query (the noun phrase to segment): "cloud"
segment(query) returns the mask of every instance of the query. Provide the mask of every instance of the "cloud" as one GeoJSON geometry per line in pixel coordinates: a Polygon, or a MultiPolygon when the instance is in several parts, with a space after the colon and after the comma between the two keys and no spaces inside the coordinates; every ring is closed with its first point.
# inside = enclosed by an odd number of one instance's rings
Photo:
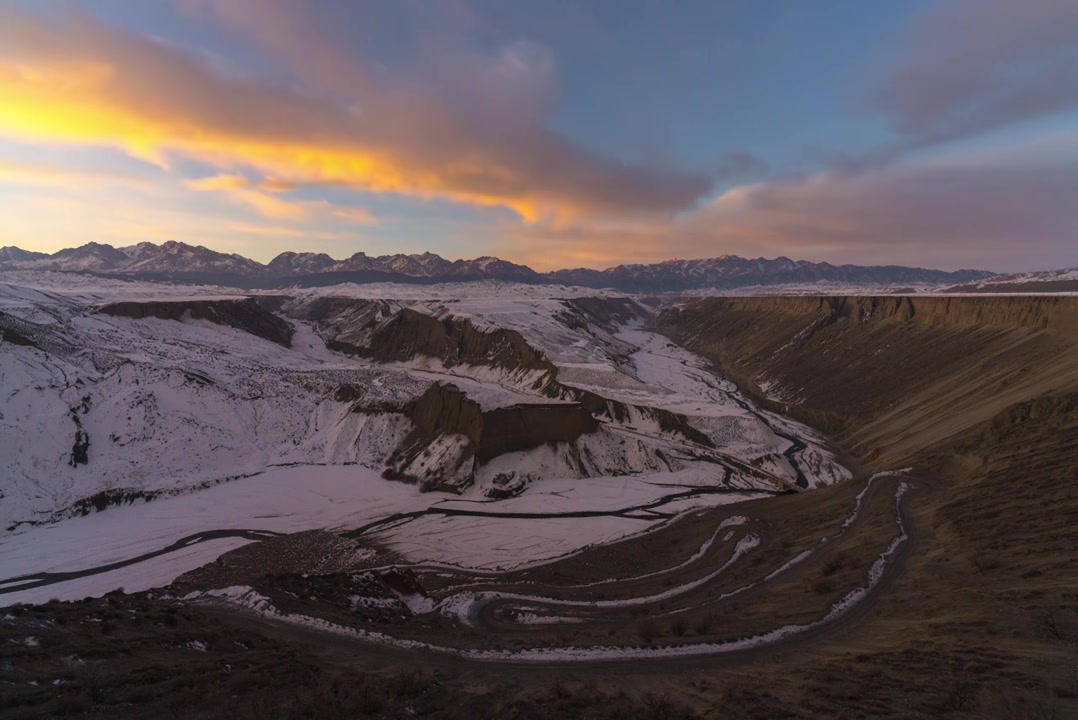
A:
{"type": "Polygon", "coordinates": [[[727,253],[750,257],[787,255],[794,258],[837,263],[913,265],[951,269],[1030,270],[1078,264],[1078,211],[1073,190],[1078,186],[1078,142],[1068,135],[927,160],[900,163],[854,173],[827,171],[806,176],[740,186],[723,193],[700,210],[669,222],[637,223],[623,226],[591,223],[554,227],[542,224],[502,230],[518,256],[544,268],[571,265],[601,267],[630,262],[654,262],[673,257],[712,257],[727,253]]]}
{"type": "Polygon", "coordinates": [[[202,192],[221,192],[233,203],[250,207],[266,218],[275,220],[308,221],[326,217],[336,217],[351,223],[371,224],[377,221],[375,217],[368,209],[352,206],[339,206],[324,200],[297,200],[285,198],[275,194],[292,189],[288,184],[275,180],[252,180],[244,176],[222,174],[188,181],[183,184],[189,189],[202,192]]]}
{"type": "Polygon", "coordinates": [[[4,202],[4,221],[0,227],[0,243],[49,252],[91,241],[120,245],[145,241],[192,240],[231,252],[250,250],[235,246],[235,236],[228,226],[230,219],[210,210],[192,213],[179,202],[171,188],[151,185],[117,187],[99,183],[74,188],[67,194],[22,196],[15,202],[4,202]]]}
{"type": "Polygon", "coordinates": [[[552,61],[541,48],[517,42],[489,56],[460,56],[444,63],[437,82],[372,82],[366,74],[358,79],[360,100],[347,106],[246,76],[227,75],[188,51],[72,13],[42,19],[3,8],[0,21],[0,133],[40,142],[75,142],[112,145],[167,167],[175,156],[205,162],[230,175],[249,171],[291,185],[335,183],[359,188],[510,208],[528,220],[616,214],[665,214],[689,208],[710,188],[708,180],[691,174],[630,165],[590,152],[543,126],[552,102],[552,61]]]}
{"type": "Polygon", "coordinates": [[[227,226],[228,230],[238,233],[249,235],[283,238],[300,238],[306,240],[318,239],[323,240],[335,240],[348,237],[348,234],[339,232],[313,230],[309,228],[300,228],[277,225],[264,225],[248,223],[229,223],[227,226]]]}
{"type": "Polygon", "coordinates": [[[505,225],[497,229],[497,238],[489,252],[529,266],[539,271],[545,271],[579,267],[604,268],[620,264],[661,260],[675,253],[693,252],[668,221],[616,224],[576,223],[564,225],[545,223],[505,225]]]}
{"type": "Polygon", "coordinates": [[[327,204],[330,213],[337,217],[345,219],[353,223],[362,224],[373,224],[379,221],[373,213],[366,209],[361,207],[346,207],[327,204]]]}
{"type": "Polygon", "coordinates": [[[354,100],[357,95],[372,90],[367,70],[347,49],[347,45],[335,26],[312,22],[313,3],[302,4],[288,0],[176,0],[179,9],[196,18],[211,18],[244,31],[269,53],[270,59],[281,63],[303,86],[329,98],[354,100]]]}
{"type": "Polygon", "coordinates": [[[12,183],[20,185],[35,185],[52,186],[77,189],[97,185],[104,181],[132,184],[139,184],[147,182],[145,177],[113,170],[72,168],[33,162],[0,160],[0,182],[12,183]]]}
{"type": "MultiPolygon", "coordinates": [[[[1012,136],[998,145],[955,151],[952,143],[1078,107],[1078,4],[1071,0],[946,0],[932,6],[900,36],[900,51],[876,78],[869,102],[897,132],[895,141],[820,172],[731,187],[697,211],[683,212],[674,219],[622,224],[585,221],[505,229],[521,254],[537,264],[580,264],[597,267],[678,257],[710,257],[728,253],[752,257],[782,255],[841,263],[884,263],[1022,270],[1078,263],[1078,209],[1073,200],[1078,183],[1078,145],[1071,134],[1012,136]],[[911,152],[933,146],[929,159],[911,152]]],[[[752,156],[732,155],[722,160],[714,176],[726,182],[749,181],[767,170],[752,156]]]]}
{"type": "Polygon", "coordinates": [[[742,152],[726,153],[719,161],[712,174],[719,181],[743,181],[753,176],[758,176],[766,172],[768,167],[766,162],[753,154],[742,152]]]}
{"type": "Polygon", "coordinates": [[[949,158],[945,161],[908,163],[857,174],[830,172],[741,188],[721,196],[680,228],[685,249],[711,255],[718,251],[755,254],[781,254],[843,262],[914,264],[953,268],[973,266],[990,269],[1032,269],[1056,266],[1061,262],[1078,263],[1078,249],[1073,240],[1078,232],[1078,210],[1074,203],[1074,190],[1078,185],[1078,154],[1065,155],[1052,162],[1040,162],[1013,152],[990,157],[949,158]]]}
{"type": "Polygon", "coordinates": [[[870,105],[884,114],[901,137],[902,147],[917,147],[969,137],[1078,106],[1078,4],[1072,0],[951,0],[934,5],[905,32],[898,57],[887,67],[871,92],[870,105]]]}
{"type": "Polygon", "coordinates": [[[254,184],[248,178],[238,175],[219,174],[214,176],[190,180],[185,183],[190,189],[198,191],[229,191],[246,189],[250,188],[254,184]]]}
{"type": "Polygon", "coordinates": [[[184,184],[191,190],[223,193],[231,202],[252,208],[264,217],[276,220],[285,220],[298,221],[310,219],[312,214],[311,209],[307,204],[283,199],[253,188],[251,183],[245,177],[230,175],[220,175],[188,181],[184,184]]]}
{"type": "MultiPolygon", "coordinates": [[[[107,228],[124,237],[197,236],[199,241],[259,235],[343,240],[353,226],[378,224],[368,210],[309,199],[310,187],[335,185],[514,210],[484,215],[452,242],[482,243],[499,255],[545,268],[737,254],[867,263],[883,262],[1018,269],[1078,263],[1073,189],[1078,186],[1078,150],[1057,138],[1037,135],[1037,146],[1009,143],[962,154],[960,141],[1078,108],[1078,6],[1071,0],[945,0],[933,5],[901,36],[900,51],[877,75],[869,103],[895,131],[894,143],[830,170],[760,182],[770,170],[751,154],[729,154],[701,174],[625,163],[587,150],[551,128],[560,104],[557,63],[548,48],[522,38],[502,43],[498,32],[475,36],[442,28],[447,18],[412,5],[404,12],[423,15],[440,42],[419,42],[393,67],[378,66],[336,33],[345,26],[319,23],[350,4],[305,5],[293,0],[178,0],[199,21],[216,23],[267,54],[246,67],[100,22],[77,12],[28,14],[0,7],[0,134],[35,143],[113,146],[163,167],[161,214],[128,204],[114,223],[102,206],[91,224],[102,241],[107,228]],[[212,220],[167,210],[191,204],[218,213],[212,220]],[[185,180],[184,169],[207,166],[210,176],[185,180]],[[713,181],[728,189],[708,201],[713,181]],[[244,210],[217,203],[215,195],[244,210]]],[[[10,164],[0,166],[0,182],[80,189],[93,175],[10,164]]],[[[73,213],[42,218],[26,210],[21,223],[38,223],[50,240],[88,229],[73,213]]],[[[382,242],[428,241],[424,232],[385,233],[382,242]]]]}

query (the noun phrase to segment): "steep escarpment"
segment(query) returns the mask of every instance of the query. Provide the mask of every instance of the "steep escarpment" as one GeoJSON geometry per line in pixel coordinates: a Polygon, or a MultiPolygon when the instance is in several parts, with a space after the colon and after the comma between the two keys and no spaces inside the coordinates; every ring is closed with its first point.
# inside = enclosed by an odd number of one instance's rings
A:
{"type": "Polygon", "coordinates": [[[486,409],[453,384],[434,383],[421,397],[400,407],[371,407],[357,399],[354,412],[378,414],[388,412],[402,415],[411,421],[412,428],[387,459],[385,477],[419,483],[425,489],[458,491],[472,484],[480,468],[503,456],[529,451],[545,446],[559,446],[565,448],[569,458],[564,464],[569,471],[582,476],[638,472],[643,467],[653,470],[663,466],[660,456],[642,446],[635,461],[621,457],[588,463],[581,458],[590,452],[577,444],[582,438],[599,432],[605,423],[711,449],[715,444],[706,434],[693,427],[685,416],[662,409],[626,404],[605,399],[593,393],[558,385],[560,401],[524,403],[486,409]]]}
{"type": "Polygon", "coordinates": [[[600,425],[581,405],[568,403],[550,404],[521,404],[485,410],[454,385],[435,383],[420,397],[401,410],[412,422],[412,429],[388,459],[386,477],[419,482],[424,489],[458,490],[471,484],[478,467],[503,454],[529,450],[548,444],[576,442],[582,435],[596,431],[600,425]]]}
{"type": "Polygon", "coordinates": [[[476,459],[482,464],[504,454],[529,450],[550,443],[573,443],[583,435],[595,432],[599,427],[598,421],[582,407],[576,404],[561,403],[548,405],[532,404],[522,404],[488,410],[483,415],[483,428],[476,459]]]}
{"type": "Polygon", "coordinates": [[[265,308],[252,298],[237,299],[157,301],[127,301],[108,304],[98,308],[98,312],[108,315],[135,319],[154,318],[181,321],[186,317],[207,321],[241,330],[289,348],[294,331],[290,324],[265,308]]]}
{"type": "Polygon", "coordinates": [[[602,397],[596,393],[567,385],[553,384],[550,390],[551,395],[570,400],[579,404],[595,417],[613,423],[632,426],[640,423],[654,425],[656,429],[664,433],[679,436],[687,441],[707,447],[713,447],[714,443],[707,435],[692,426],[686,416],[660,408],[630,404],[602,397]]]}
{"type": "MultiPolygon", "coordinates": [[[[421,397],[397,411],[411,420],[413,428],[387,460],[386,477],[418,481],[423,488],[458,490],[474,482],[480,468],[503,456],[549,446],[566,447],[569,454],[583,453],[578,459],[565,460],[565,467],[583,476],[617,471],[617,461],[588,463],[577,440],[598,431],[605,423],[662,435],[682,442],[710,448],[714,443],[685,417],[671,411],[609,400],[595,393],[557,382],[558,368],[514,329],[477,326],[468,318],[428,315],[406,308],[377,321],[376,317],[391,310],[373,303],[353,304],[348,300],[306,306],[304,316],[321,323],[320,332],[327,331],[328,348],[381,362],[408,362],[423,358],[436,359],[445,369],[463,366],[492,368],[499,383],[536,397],[534,403],[482,404],[455,385],[435,383],[421,397]],[[347,333],[365,344],[356,345],[337,339],[347,333]]],[[[631,304],[618,302],[608,306],[601,302],[582,305],[578,312],[604,315],[608,321],[644,311],[631,304]]],[[[655,464],[654,453],[640,452],[644,464],[655,464]]],[[[620,471],[631,472],[640,469],[630,463],[620,471]]]]}
{"type": "Polygon", "coordinates": [[[5,313],[0,312],[0,345],[5,343],[28,347],[37,347],[37,344],[26,334],[28,325],[30,324],[10,316],[5,313]]]}
{"type": "MultiPolygon", "coordinates": [[[[431,411],[437,397],[457,407],[459,390],[441,390],[416,405],[428,413],[422,420],[432,424],[403,445],[400,457],[413,464],[416,455],[409,449],[419,437],[430,443],[434,437],[464,436],[470,438],[468,457],[478,453],[480,464],[506,453],[535,448],[546,443],[571,442],[582,433],[592,432],[600,422],[653,431],[684,442],[713,448],[712,439],[692,425],[686,416],[659,408],[623,403],[558,381],[559,368],[514,329],[476,326],[470,319],[448,315],[437,317],[406,308],[391,314],[392,308],[381,303],[331,298],[285,310],[295,317],[297,312],[319,324],[329,349],[382,362],[406,362],[421,358],[433,358],[449,369],[457,366],[488,367],[500,372],[500,382],[555,401],[482,410],[486,437],[481,447],[476,434],[457,427],[461,417],[431,411]],[[557,426],[552,435],[541,426],[557,426]],[[348,337],[364,344],[353,344],[342,339],[348,337]],[[505,439],[495,442],[492,432],[505,439]]],[[[600,298],[566,301],[566,314],[576,322],[618,323],[645,316],[645,311],[631,300],[600,298]]],[[[390,464],[391,474],[417,475],[404,470],[398,458],[390,464]]],[[[451,454],[454,473],[458,467],[457,449],[441,448],[451,454]]],[[[464,402],[476,404],[465,396],[464,402]]]]}
{"type": "Polygon", "coordinates": [[[333,349],[383,362],[406,361],[422,356],[439,359],[446,368],[460,365],[491,366],[513,371],[553,373],[556,367],[538,351],[531,347],[518,332],[502,328],[481,329],[476,327],[469,319],[450,317],[439,318],[405,308],[383,322],[371,333],[366,346],[357,346],[338,341],[331,345],[333,349]]]}
{"type": "Polygon", "coordinates": [[[317,331],[331,349],[355,354],[355,349],[368,344],[371,334],[383,320],[393,314],[399,308],[385,301],[340,297],[300,297],[284,303],[280,311],[287,317],[312,323],[317,331]]]}
{"type": "MultiPolygon", "coordinates": [[[[346,352],[384,362],[412,360],[420,356],[438,359],[447,368],[462,365],[495,367],[527,378],[528,389],[580,409],[572,411],[574,419],[580,413],[589,417],[589,423],[599,420],[628,425],[635,423],[652,425],[660,431],[710,448],[713,444],[705,434],[692,427],[685,416],[661,409],[623,403],[605,398],[593,392],[561,384],[557,379],[559,369],[539,351],[535,349],[516,331],[503,328],[476,328],[468,318],[445,317],[438,318],[408,309],[403,309],[379,325],[371,335],[368,347],[345,347],[346,352]]],[[[579,305],[583,313],[604,315],[610,321],[644,312],[629,301],[616,301],[611,304],[600,301],[579,305]]],[[[563,413],[564,404],[554,405],[528,404],[528,414],[540,412],[537,408],[546,407],[548,413],[563,413]]],[[[540,422],[570,423],[570,418],[549,415],[540,422]]],[[[485,457],[526,448],[513,448],[495,452],[490,448],[485,457]]],[[[340,349],[340,343],[330,345],[331,349],[340,349]]],[[[533,435],[536,430],[530,430],[523,435],[533,435]]],[[[528,445],[534,447],[548,440],[528,445]]]]}
{"type": "Polygon", "coordinates": [[[654,320],[657,329],[688,348],[713,358],[727,375],[772,406],[838,434],[851,449],[877,465],[900,462],[933,443],[990,418],[1011,405],[1048,394],[1078,389],[1078,297],[748,297],[707,299],[665,310],[654,320]]]}
{"type": "Polygon", "coordinates": [[[564,300],[565,310],[556,315],[559,321],[569,327],[578,329],[599,328],[611,333],[635,320],[644,320],[650,313],[635,300],[630,298],[602,297],[583,297],[564,300]]]}

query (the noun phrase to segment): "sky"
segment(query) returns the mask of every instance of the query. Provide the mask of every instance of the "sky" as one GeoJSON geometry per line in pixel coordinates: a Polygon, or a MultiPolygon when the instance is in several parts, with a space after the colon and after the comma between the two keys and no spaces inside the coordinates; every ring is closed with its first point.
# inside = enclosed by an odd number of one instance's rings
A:
{"type": "Polygon", "coordinates": [[[326,252],[335,257],[432,251],[451,259],[493,255],[543,270],[735,254],[848,263],[1020,271],[1078,266],[1078,0],[906,0],[899,2],[764,0],[382,0],[0,0],[0,244],[48,252],[93,241],[117,246],[177,240],[266,261],[284,250],[326,252]]]}

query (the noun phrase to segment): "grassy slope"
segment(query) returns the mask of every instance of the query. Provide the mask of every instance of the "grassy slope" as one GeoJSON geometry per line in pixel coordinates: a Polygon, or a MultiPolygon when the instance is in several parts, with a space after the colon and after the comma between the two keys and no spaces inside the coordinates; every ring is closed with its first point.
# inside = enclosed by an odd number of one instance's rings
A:
{"type": "Polygon", "coordinates": [[[872,299],[741,298],[703,301],[660,317],[661,329],[691,349],[713,357],[724,369],[753,391],[760,372],[799,400],[783,409],[835,431],[843,445],[873,470],[910,464],[936,479],[934,489],[916,504],[914,519],[922,535],[905,571],[881,599],[869,619],[819,649],[810,663],[789,668],[793,676],[803,675],[806,703],[852,691],[839,706],[872,714],[907,716],[937,711],[965,717],[1068,717],[1078,715],[1078,663],[1074,660],[1078,634],[1078,398],[1078,298],[959,298],[872,299]]]}

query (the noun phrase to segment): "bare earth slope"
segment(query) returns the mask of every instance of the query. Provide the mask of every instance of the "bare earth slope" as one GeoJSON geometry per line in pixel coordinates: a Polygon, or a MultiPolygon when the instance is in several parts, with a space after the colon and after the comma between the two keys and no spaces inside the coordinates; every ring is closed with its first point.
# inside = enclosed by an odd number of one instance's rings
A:
{"type": "Polygon", "coordinates": [[[843,637],[844,659],[824,644],[822,677],[841,677],[848,686],[875,683],[878,694],[887,694],[875,673],[885,673],[896,694],[913,686],[937,687],[942,709],[960,717],[1071,717],[1078,684],[1073,654],[1078,635],[1078,568],[1074,549],[1078,540],[1078,302],[1078,298],[771,298],[714,298],[667,310],[656,319],[661,330],[687,347],[710,357],[749,391],[772,398],[771,404],[831,429],[871,469],[909,465],[932,480],[932,491],[914,509],[913,520],[924,533],[901,575],[867,621],[843,637]],[[1001,698],[1012,690],[1026,699],[1001,698]],[[1033,678],[1050,679],[1048,691],[1033,678]],[[1009,690],[988,688],[995,681],[1009,690]],[[852,664],[847,653],[861,653],[852,664]]]}
{"type": "Polygon", "coordinates": [[[1078,390],[1078,298],[934,297],[751,297],[708,299],[662,312],[655,322],[660,330],[681,344],[716,360],[723,372],[780,409],[809,420],[841,436],[848,449],[860,455],[873,467],[892,467],[907,461],[922,448],[986,420],[1013,404],[1044,395],[1078,390]]]}

